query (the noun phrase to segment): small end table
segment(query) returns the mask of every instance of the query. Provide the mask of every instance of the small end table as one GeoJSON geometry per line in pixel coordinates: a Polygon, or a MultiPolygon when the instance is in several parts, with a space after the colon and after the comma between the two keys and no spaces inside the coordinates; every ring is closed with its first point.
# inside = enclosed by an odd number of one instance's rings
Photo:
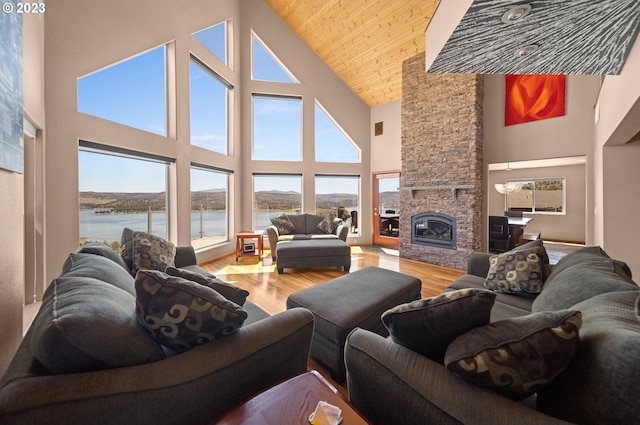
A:
{"type": "Polygon", "coordinates": [[[309,425],[309,416],[315,409],[319,401],[323,401],[339,407],[342,411],[343,420],[340,425],[364,425],[369,424],[338,392],[333,386],[316,371],[310,371],[289,379],[268,389],[245,402],[211,425],[239,425],[243,424],[276,425],[309,425]]]}
{"type": "Polygon", "coordinates": [[[240,257],[258,257],[258,261],[262,258],[263,250],[263,235],[264,234],[252,231],[241,231],[236,234],[236,263],[240,257]],[[247,240],[252,241],[257,240],[257,243],[251,242],[244,242],[247,240]]]}

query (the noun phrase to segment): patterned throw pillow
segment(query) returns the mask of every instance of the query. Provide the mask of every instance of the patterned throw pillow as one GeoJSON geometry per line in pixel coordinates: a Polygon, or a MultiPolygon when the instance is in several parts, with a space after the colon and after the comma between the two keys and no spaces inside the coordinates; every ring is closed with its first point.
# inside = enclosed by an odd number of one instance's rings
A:
{"type": "Polygon", "coordinates": [[[323,220],[316,227],[327,234],[333,234],[342,222],[342,220],[338,218],[332,213],[328,214],[330,215],[325,216],[323,220]]]}
{"type": "Polygon", "coordinates": [[[136,277],[136,316],[138,321],[151,335],[155,340],[177,352],[184,352],[196,346],[235,333],[247,318],[247,312],[239,306],[209,287],[178,277],[171,276],[156,270],[140,270],[136,277]]]}
{"type": "Polygon", "coordinates": [[[137,270],[148,269],[164,271],[168,267],[173,265],[176,253],[175,245],[171,242],[159,237],[144,232],[134,231],[133,250],[133,264],[132,273],[135,277],[137,270]]]}
{"type": "Polygon", "coordinates": [[[287,235],[292,233],[295,231],[295,227],[289,217],[283,214],[273,218],[272,217],[271,222],[278,230],[279,235],[287,235]]]}
{"type": "Polygon", "coordinates": [[[399,305],[383,313],[382,320],[393,340],[397,343],[413,350],[442,364],[447,346],[458,336],[476,327],[487,325],[490,320],[490,315],[496,296],[492,291],[474,288],[445,292],[435,297],[399,305]]]}
{"type": "Polygon", "coordinates": [[[180,277],[206,286],[216,291],[229,300],[241,306],[245,304],[249,292],[214,277],[210,277],[188,270],[182,269],[178,269],[174,267],[168,267],[165,272],[170,275],[180,277]]]}
{"type": "Polygon", "coordinates": [[[527,293],[536,294],[542,292],[543,283],[542,261],[537,248],[527,250],[511,251],[496,255],[490,257],[490,267],[484,285],[487,288],[498,292],[513,293],[527,293]]]}
{"type": "Polygon", "coordinates": [[[514,400],[523,399],[549,384],[568,366],[579,344],[579,332],[582,322],[581,312],[573,310],[562,310],[553,312],[543,312],[496,322],[489,325],[477,328],[455,339],[446,350],[445,361],[446,367],[467,381],[493,390],[514,400]]]}

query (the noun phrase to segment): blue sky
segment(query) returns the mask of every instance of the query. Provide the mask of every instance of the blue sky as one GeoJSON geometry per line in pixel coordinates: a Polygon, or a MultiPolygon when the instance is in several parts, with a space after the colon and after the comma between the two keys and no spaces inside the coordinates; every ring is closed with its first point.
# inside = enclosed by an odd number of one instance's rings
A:
{"type": "MultiPolygon", "coordinates": [[[[161,46],[78,79],[78,111],[83,112],[166,137],[165,48],[161,46]]],[[[302,98],[269,98],[254,96],[254,159],[259,160],[281,160],[300,161],[302,149],[302,98]],[[290,149],[296,145],[300,149],[290,149]]],[[[80,152],[80,191],[156,192],[165,190],[165,167],[160,164],[104,155],[80,152]]],[[[221,153],[226,154],[226,89],[217,76],[204,70],[192,61],[190,68],[190,128],[192,144],[221,153]]],[[[316,160],[326,162],[358,162],[358,150],[353,146],[320,105],[315,104],[316,160]]],[[[254,79],[297,84],[258,39],[255,35],[252,39],[253,65],[252,74],[254,79]]],[[[225,46],[226,22],[194,34],[195,38],[202,43],[225,64],[227,56],[225,46]]],[[[350,192],[352,188],[325,185],[316,188],[317,193],[350,192]]],[[[282,185],[279,189],[300,191],[300,183],[284,184],[283,179],[277,179],[282,185]]],[[[215,187],[204,187],[194,178],[193,190],[211,189],[215,187]]]]}

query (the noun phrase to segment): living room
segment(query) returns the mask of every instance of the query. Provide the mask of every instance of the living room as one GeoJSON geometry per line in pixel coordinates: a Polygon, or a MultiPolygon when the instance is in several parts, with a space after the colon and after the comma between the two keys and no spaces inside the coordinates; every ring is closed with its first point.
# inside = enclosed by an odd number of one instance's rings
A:
{"type": "MultiPolygon", "coordinates": [[[[0,186],[5,202],[0,213],[3,219],[2,269],[6,278],[2,286],[6,295],[1,303],[3,349],[0,355],[0,370],[4,370],[22,336],[22,309],[25,302],[24,276],[32,272],[36,298],[59,272],[67,255],[78,247],[78,140],[85,140],[118,148],[154,154],[176,159],[170,173],[170,239],[181,245],[190,245],[189,198],[189,166],[193,161],[235,171],[230,193],[230,233],[252,226],[252,175],[256,173],[355,174],[361,176],[361,205],[371,205],[370,173],[402,169],[402,100],[370,108],[331,71],[262,0],[211,2],[197,2],[198,14],[182,3],[134,4],[127,2],[89,2],[57,1],[48,3],[45,17],[24,16],[24,112],[37,127],[42,151],[41,163],[36,164],[43,190],[35,204],[42,214],[39,222],[27,222],[24,216],[25,188],[34,183],[26,176],[0,171],[0,186]],[[302,83],[293,88],[271,83],[252,81],[247,68],[221,72],[234,83],[240,100],[234,105],[236,118],[233,126],[236,154],[225,156],[190,147],[188,133],[188,62],[191,51],[203,57],[211,56],[191,37],[191,33],[229,19],[234,19],[234,46],[240,63],[250,63],[248,45],[253,30],[302,83]],[[76,105],[78,78],[157,46],[171,43],[176,58],[176,87],[170,90],[177,113],[169,124],[172,140],[79,113],[76,105]],[[361,149],[361,162],[354,164],[316,164],[311,153],[299,164],[251,161],[250,95],[254,92],[303,95],[318,99],[361,149]],[[33,270],[25,271],[23,249],[33,244],[25,235],[25,227],[41,243],[33,270]],[[383,121],[386,134],[374,137],[373,124],[383,121]]],[[[568,211],[561,229],[576,221],[585,224],[572,234],[544,234],[551,238],[602,246],[613,257],[626,261],[633,270],[640,270],[640,259],[635,248],[640,228],[633,224],[638,195],[634,184],[640,149],[637,124],[640,105],[640,46],[636,39],[620,76],[567,76],[567,114],[562,117],[510,127],[504,127],[504,75],[485,75],[483,85],[483,193],[488,200],[482,204],[482,218],[502,209],[502,198],[493,192],[489,164],[516,164],[558,158],[584,157],[585,211],[568,211]]],[[[232,242],[198,252],[199,262],[219,257],[234,251],[232,242]]],[[[303,205],[315,205],[313,178],[304,180],[303,205]]],[[[349,238],[351,245],[371,245],[370,233],[365,231],[349,238]]],[[[362,229],[372,228],[371,214],[364,212],[359,220],[362,229]]],[[[312,128],[312,113],[306,112],[302,128],[312,128]]],[[[526,168],[514,168],[515,174],[526,168]]]]}

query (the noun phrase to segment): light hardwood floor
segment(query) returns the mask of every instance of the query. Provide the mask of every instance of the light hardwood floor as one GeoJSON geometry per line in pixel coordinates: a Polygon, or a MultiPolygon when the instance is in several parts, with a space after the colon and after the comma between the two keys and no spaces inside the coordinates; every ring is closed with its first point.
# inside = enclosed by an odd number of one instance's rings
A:
{"type": "MultiPolygon", "coordinates": [[[[267,249],[260,262],[255,258],[241,258],[236,262],[233,254],[202,264],[205,269],[219,278],[249,291],[248,299],[273,315],[286,309],[286,299],[291,294],[346,274],[341,268],[336,267],[297,269],[285,269],[283,274],[279,275],[267,249]]],[[[463,275],[465,271],[433,265],[388,254],[382,248],[351,246],[352,260],[351,273],[369,266],[376,266],[414,276],[422,280],[422,297],[425,298],[437,295],[459,276],[463,275]]]]}
{"type": "MultiPolygon", "coordinates": [[[[346,274],[341,268],[336,267],[297,269],[285,269],[283,274],[278,274],[268,249],[259,262],[257,258],[241,258],[236,262],[234,253],[200,265],[222,280],[233,284],[250,292],[248,299],[272,315],[286,310],[286,299],[291,294],[346,274]]],[[[437,295],[458,277],[466,273],[465,271],[453,269],[402,258],[384,252],[393,252],[383,248],[351,246],[352,258],[351,272],[370,266],[376,266],[408,274],[419,278],[422,283],[421,296],[425,298],[437,295]]],[[[309,370],[318,370],[346,399],[348,396],[345,384],[335,382],[326,368],[310,358],[309,370]]]]}

